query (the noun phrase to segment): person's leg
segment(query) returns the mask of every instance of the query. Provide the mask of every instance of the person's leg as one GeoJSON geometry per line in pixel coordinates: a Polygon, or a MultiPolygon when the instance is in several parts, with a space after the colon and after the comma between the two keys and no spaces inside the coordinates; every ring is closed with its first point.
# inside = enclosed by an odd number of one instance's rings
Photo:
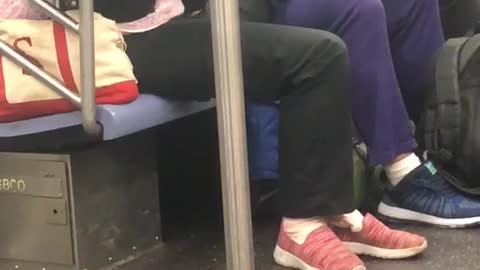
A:
{"type": "Polygon", "coordinates": [[[419,86],[423,81],[424,70],[429,65],[431,56],[442,40],[438,22],[438,7],[433,4],[433,0],[417,0],[398,2],[384,8],[381,0],[292,0],[279,7],[278,22],[294,25],[326,29],[337,34],[345,40],[350,51],[353,83],[353,109],[355,123],[369,148],[372,163],[385,165],[386,173],[391,184],[379,208],[382,214],[398,218],[452,227],[474,225],[480,221],[480,202],[466,197],[447,183],[445,176],[437,171],[429,161],[422,166],[419,158],[411,152],[417,147],[410,130],[405,106],[400,93],[391,54],[385,9],[389,10],[390,36],[394,37],[395,58],[397,66],[401,63],[403,70],[402,81],[406,88],[412,80],[415,90],[406,90],[410,99],[414,99],[412,107],[419,111],[418,99],[423,99],[419,86]],[[421,54],[416,54],[418,38],[421,54]],[[460,207],[466,204],[471,206],[469,211],[460,207]],[[418,58],[422,63],[412,62],[418,58]],[[416,74],[411,74],[410,70],[415,70],[416,74]],[[415,20],[415,26],[410,24],[415,20]]]}
{"type": "MultiPolygon", "coordinates": [[[[246,23],[242,28],[245,86],[246,94],[251,98],[262,101],[281,99],[280,111],[280,156],[282,188],[285,192],[281,192],[285,203],[283,207],[285,215],[294,218],[334,215],[352,211],[352,172],[350,116],[350,94],[346,72],[347,57],[338,38],[328,33],[305,29],[246,23]],[[330,190],[335,190],[337,194],[331,194],[330,190]]],[[[181,20],[147,33],[127,36],[128,53],[132,60],[141,91],[158,94],[169,98],[205,100],[214,96],[213,65],[209,25],[204,21],[181,20]]]]}
{"type": "MultiPolygon", "coordinates": [[[[285,215],[293,218],[334,215],[352,211],[352,172],[350,116],[350,95],[347,71],[343,70],[347,65],[347,53],[342,51],[341,41],[331,34],[314,30],[277,26],[245,23],[242,28],[243,58],[246,94],[251,98],[262,101],[281,99],[280,111],[280,157],[282,186],[286,192],[282,192],[283,202],[288,202],[283,207],[285,215]],[[335,190],[337,194],[331,194],[330,190],[335,190]]],[[[169,98],[205,100],[214,96],[213,66],[209,25],[203,21],[181,20],[147,33],[127,36],[128,53],[132,60],[141,91],[158,94],[169,98]]]]}
{"type": "Polygon", "coordinates": [[[370,163],[374,165],[385,165],[390,163],[401,154],[411,153],[417,146],[410,128],[407,114],[399,88],[389,48],[385,11],[380,0],[292,0],[286,2],[284,6],[278,8],[277,23],[328,30],[340,36],[347,44],[351,60],[353,92],[353,118],[359,133],[369,149],[370,163]]]}
{"type": "Polygon", "coordinates": [[[424,107],[425,94],[429,77],[427,73],[433,63],[433,56],[437,50],[443,46],[445,40],[443,35],[438,0],[406,0],[402,1],[390,0],[382,0],[384,5],[387,16],[391,50],[395,66],[396,73],[405,102],[408,111],[412,120],[418,121],[421,113],[424,107]]]}
{"type": "MultiPolygon", "coordinates": [[[[351,102],[348,75],[348,55],[344,44],[338,37],[321,31],[289,27],[246,23],[241,26],[246,95],[258,101],[281,100],[280,111],[280,174],[281,182],[280,193],[283,213],[289,222],[308,222],[308,231],[303,223],[299,232],[286,231],[283,223],[275,257],[278,263],[303,269],[309,264],[321,269],[365,269],[360,260],[343,246],[319,217],[335,216],[353,211],[351,139],[351,102]],[[297,235],[307,235],[308,239],[298,240],[297,235]]],[[[210,26],[207,22],[179,20],[151,32],[127,36],[128,53],[133,63],[141,91],[171,98],[200,100],[214,97],[213,64],[212,60],[210,26]]]]}
{"type": "MultiPolygon", "coordinates": [[[[292,0],[278,6],[276,19],[277,23],[329,30],[337,34],[345,40],[349,50],[352,64],[353,94],[354,99],[353,110],[355,123],[370,149],[372,164],[388,164],[400,154],[412,152],[416,145],[411,132],[405,108],[399,90],[389,49],[385,14],[380,0],[292,0]]],[[[385,231],[386,227],[377,222],[370,216],[364,221],[362,216],[355,212],[346,216],[339,222],[332,222],[333,226],[343,222],[351,224],[359,220],[365,225],[360,230],[361,238],[348,236],[345,240],[354,238],[363,242],[356,245],[363,247],[366,242],[369,247],[354,252],[363,253],[373,245],[377,248],[389,251],[388,255],[378,253],[369,255],[380,257],[407,257],[417,254],[425,249],[427,241],[417,236],[407,236],[403,233],[396,231],[390,233],[370,234],[370,231],[385,231]],[[386,246],[385,243],[401,238],[416,240],[403,242],[412,246],[386,246]],[[405,248],[416,251],[409,254],[402,252],[405,248]]],[[[418,163],[413,165],[413,169],[421,164],[417,157],[418,163]]]]}
{"type": "MultiPolygon", "coordinates": [[[[409,112],[413,120],[417,121],[424,107],[424,101],[429,69],[433,61],[432,57],[444,42],[440,19],[438,0],[407,0],[399,2],[394,0],[383,0],[387,16],[389,33],[391,44],[391,49],[401,88],[409,112]]],[[[399,172],[396,177],[400,181],[395,185],[387,188],[378,210],[381,214],[392,218],[430,223],[436,225],[451,227],[462,227],[478,224],[480,220],[480,202],[465,195],[447,182],[447,176],[436,169],[432,163],[426,161],[425,164],[405,174],[399,172]],[[469,205],[468,209],[463,205],[469,205]]],[[[409,162],[405,158],[387,167],[387,174],[395,175],[397,170],[402,172],[402,165],[409,162]]]]}

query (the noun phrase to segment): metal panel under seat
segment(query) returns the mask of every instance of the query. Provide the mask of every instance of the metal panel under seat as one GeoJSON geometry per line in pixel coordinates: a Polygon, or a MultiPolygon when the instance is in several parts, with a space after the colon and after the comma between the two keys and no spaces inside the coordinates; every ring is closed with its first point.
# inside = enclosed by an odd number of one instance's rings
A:
{"type": "Polygon", "coordinates": [[[0,215],[0,222],[1,226],[0,235],[2,242],[0,246],[0,259],[6,259],[15,258],[21,261],[28,261],[70,265],[74,263],[71,223],[69,219],[69,205],[68,201],[66,164],[64,162],[30,159],[16,155],[0,154],[0,204],[5,210],[4,215],[0,215]]]}
{"type": "Polygon", "coordinates": [[[0,152],[0,203],[5,211],[0,217],[0,269],[47,270],[88,270],[111,269],[141,257],[161,245],[161,233],[157,163],[157,129],[152,129],[111,141],[66,150],[58,154],[38,153],[16,153],[0,152]]]}

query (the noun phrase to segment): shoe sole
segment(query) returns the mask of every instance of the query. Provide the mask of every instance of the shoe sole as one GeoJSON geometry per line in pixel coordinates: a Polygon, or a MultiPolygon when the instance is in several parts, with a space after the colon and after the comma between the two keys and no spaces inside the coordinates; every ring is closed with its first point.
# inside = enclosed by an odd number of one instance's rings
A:
{"type": "Polygon", "coordinates": [[[428,246],[427,240],[421,246],[412,248],[402,249],[386,249],[372,246],[360,243],[350,242],[344,242],[347,247],[353,252],[358,255],[364,255],[384,259],[402,259],[412,257],[417,255],[424,251],[428,246]]]}
{"type": "MultiPolygon", "coordinates": [[[[321,269],[310,266],[294,255],[288,252],[277,246],[276,247],[274,253],[274,259],[277,264],[285,267],[303,270],[324,270],[326,269],[321,269]]],[[[366,270],[366,266],[357,266],[351,269],[352,270],[366,270]]]]}
{"type": "Polygon", "coordinates": [[[438,217],[417,212],[409,210],[391,206],[381,202],[378,207],[378,213],[384,216],[395,220],[406,221],[412,221],[425,224],[433,225],[438,227],[447,228],[464,228],[476,226],[480,225],[480,217],[462,218],[453,219],[443,218],[438,217]]]}

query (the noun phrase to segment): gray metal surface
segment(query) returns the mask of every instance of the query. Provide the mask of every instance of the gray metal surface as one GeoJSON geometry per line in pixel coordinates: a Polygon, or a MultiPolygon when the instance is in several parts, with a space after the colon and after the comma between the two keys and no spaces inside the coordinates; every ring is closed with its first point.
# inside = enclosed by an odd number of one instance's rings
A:
{"type": "MultiPolygon", "coordinates": [[[[79,32],[79,23],[67,15],[51,4],[50,3],[43,0],[30,0],[41,9],[46,14],[51,18],[65,26],[68,29],[78,34],[79,32]]],[[[60,6],[59,3],[54,3],[58,7],[60,6]]]]}
{"type": "Polygon", "coordinates": [[[37,154],[0,153],[0,203],[8,208],[7,214],[0,217],[0,236],[2,240],[0,247],[0,269],[49,270],[87,270],[111,269],[141,257],[146,253],[156,249],[161,245],[161,233],[157,165],[155,141],[157,134],[155,129],[125,137],[121,139],[99,144],[85,145],[81,148],[63,149],[60,155],[37,154]]]}
{"type": "Polygon", "coordinates": [[[23,156],[12,154],[0,154],[0,168],[2,183],[2,189],[0,193],[0,204],[8,207],[8,214],[0,216],[1,229],[0,236],[3,240],[0,246],[0,259],[4,260],[14,258],[18,261],[25,261],[36,262],[40,264],[57,264],[73,266],[74,261],[71,224],[68,218],[69,214],[67,184],[66,163],[62,162],[37,159],[27,159],[23,156]],[[44,183],[50,188],[52,181],[58,183],[55,188],[56,196],[47,196],[43,190],[38,188],[44,183]],[[21,181],[25,185],[20,185],[21,181]],[[57,189],[60,184],[60,190],[57,189]]]}
{"type": "MultiPolygon", "coordinates": [[[[12,195],[23,196],[37,197],[50,198],[62,198],[65,194],[63,188],[62,179],[49,178],[45,178],[39,179],[35,177],[18,177],[18,175],[22,175],[22,173],[17,173],[17,177],[13,178],[0,178],[0,194],[8,193],[12,195]]],[[[0,171],[4,172],[5,163],[0,166],[0,171]]]]}
{"type": "Polygon", "coordinates": [[[96,99],[95,76],[95,44],[94,23],[93,0],[81,0],[79,4],[80,10],[80,48],[81,88],[81,93],[82,123],[84,128],[87,133],[91,135],[98,135],[101,131],[101,127],[96,120],[96,99]]]}
{"type": "Polygon", "coordinates": [[[222,179],[222,190],[224,210],[225,238],[228,270],[250,270],[254,269],[252,230],[250,204],[246,137],[243,80],[239,22],[239,8],[237,0],[210,0],[214,60],[216,91],[222,179]]]}

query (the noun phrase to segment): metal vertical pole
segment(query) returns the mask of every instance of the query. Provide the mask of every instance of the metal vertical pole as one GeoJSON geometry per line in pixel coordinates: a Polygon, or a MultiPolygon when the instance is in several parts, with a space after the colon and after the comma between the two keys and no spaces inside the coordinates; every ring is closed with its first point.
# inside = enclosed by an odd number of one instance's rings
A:
{"type": "Polygon", "coordinates": [[[225,229],[226,256],[227,270],[254,270],[254,265],[250,197],[247,156],[245,118],[245,109],[239,23],[238,0],[211,0],[211,16],[215,74],[217,107],[222,179],[223,205],[225,229]]]}
{"type": "Polygon", "coordinates": [[[101,132],[101,128],[96,121],[96,104],[95,95],[96,91],[95,86],[95,51],[94,28],[93,0],[83,0],[79,2],[80,12],[80,48],[81,88],[82,112],[83,125],[86,132],[91,135],[97,135],[101,132]]]}

